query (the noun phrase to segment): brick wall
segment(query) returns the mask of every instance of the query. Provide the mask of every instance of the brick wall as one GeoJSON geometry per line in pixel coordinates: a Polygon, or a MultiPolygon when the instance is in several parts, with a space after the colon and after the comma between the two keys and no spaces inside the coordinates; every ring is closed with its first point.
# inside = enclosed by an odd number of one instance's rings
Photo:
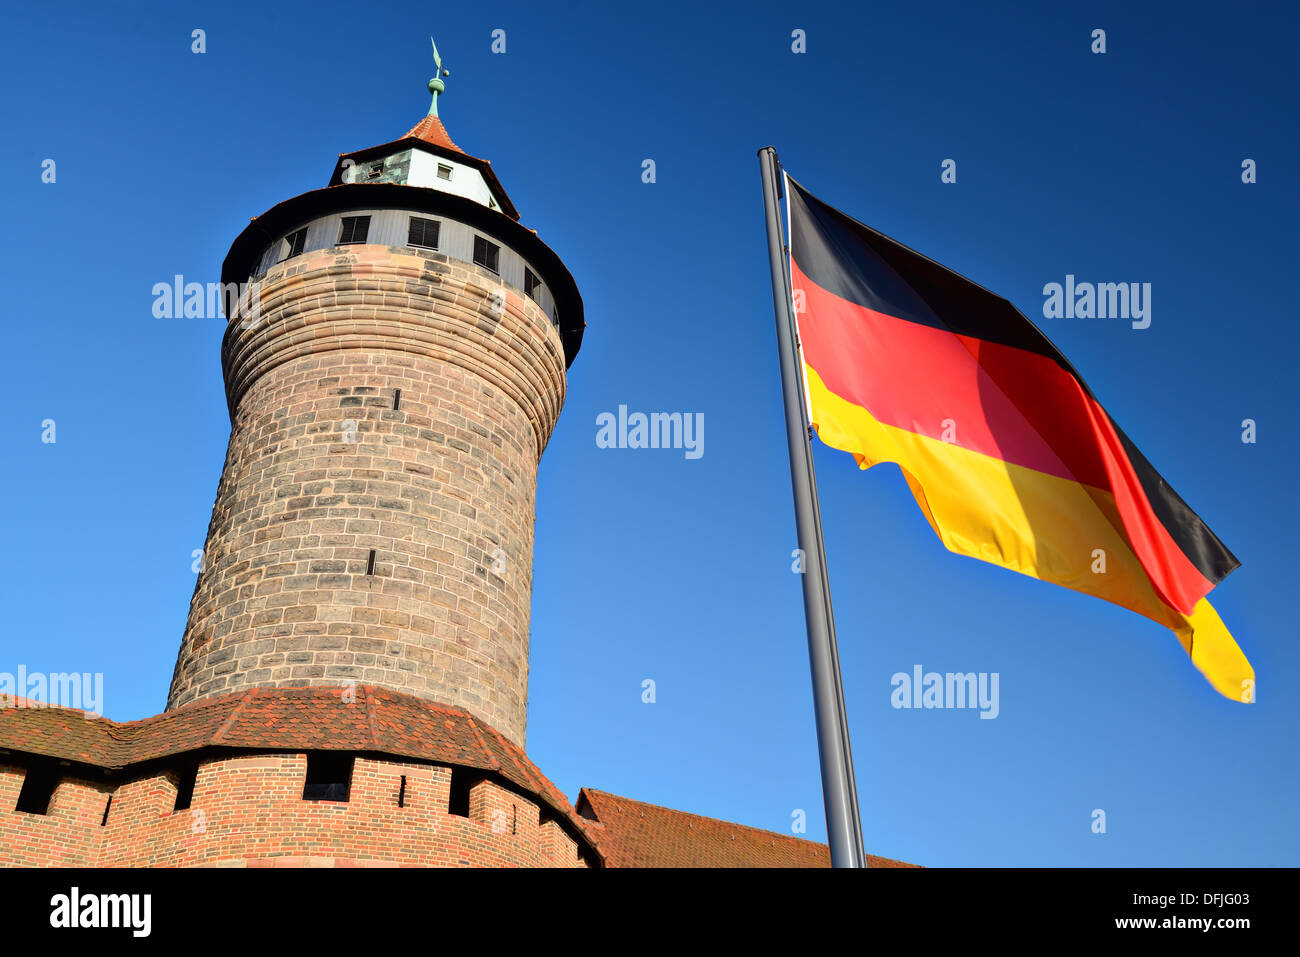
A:
{"type": "Polygon", "coordinates": [[[113,786],[70,777],[58,784],[47,816],[14,812],[23,772],[18,766],[0,765],[0,830],[7,838],[0,846],[0,866],[524,866],[528,867],[583,866],[575,843],[553,819],[539,825],[539,804],[485,779],[471,789],[468,818],[449,814],[450,767],[356,757],[348,802],[303,801],[307,755],[275,753],[215,758],[200,763],[190,809],[174,811],[178,779],[177,769],[160,769],[113,786]],[[114,797],[106,823],[101,824],[108,795],[114,797]],[[398,806],[402,775],[407,779],[402,805],[398,806]]]}
{"type": "Polygon", "coordinates": [[[45,866],[55,864],[67,866],[95,866],[101,837],[100,823],[112,788],[108,785],[72,776],[62,779],[55,788],[45,815],[27,814],[14,811],[25,775],[24,769],[14,765],[0,765],[0,827],[5,839],[0,844],[0,865],[45,866]]]}
{"type": "Polygon", "coordinates": [[[243,316],[232,317],[223,351],[232,433],[167,708],[253,686],[374,684],[466,708],[522,747],[525,739],[530,601],[536,469],[564,400],[564,360],[559,334],[531,300],[478,267],[394,247],[357,246],[302,255],[270,271],[260,289],[261,317],[242,328],[243,316]],[[374,574],[366,574],[371,550],[375,552],[374,574]]]}

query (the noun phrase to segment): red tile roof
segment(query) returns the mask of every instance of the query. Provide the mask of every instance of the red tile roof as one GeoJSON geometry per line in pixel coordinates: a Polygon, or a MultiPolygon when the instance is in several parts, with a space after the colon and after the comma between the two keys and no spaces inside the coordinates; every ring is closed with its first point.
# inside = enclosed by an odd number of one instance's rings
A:
{"type": "MultiPolygon", "coordinates": [[[[359,686],[350,705],[339,688],[286,688],[258,689],[197,702],[140,721],[116,722],[85,712],[63,708],[14,706],[12,697],[0,702],[0,750],[40,755],[114,771],[202,749],[263,750],[344,750],[385,754],[471,768],[496,775],[542,801],[603,858],[608,867],[828,867],[828,846],[790,836],[653,805],[588,788],[581,789],[576,810],[520,749],[489,726],[460,709],[369,686],[359,686]]],[[[915,866],[869,855],[869,867],[915,866]]]]}
{"type": "Polygon", "coordinates": [[[71,709],[44,707],[0,707],[0,749],[52,757],[115,771],[179,754],[212,747],[245,750],[342,750],[379,753],[477,769],[496,775],[542,801],[592,845],[586,822],[578,817],[566,798],[536,767],[521,749],[463,710],[372,686],[359,686],[348,704],[341,688],[264,688],[200,701],[139,721],[120,723],[71,709]]]}
{"type": "MultiPolygon", "coordinates": [[[[609,867],[691,867],[830,867],[828,845],[751,827],[653,805],[584,787],[577,802],[578,813],[596,823],[590,827],[609,867]]],[[[868,855],[869,867],[914,867],[902,862],[868,855]]]]}
{"type": "Polygon", "coordinates": [[[432,115],[427,115],[402,138],[417,138],[436,146],[464,154],[462,150],[451,140],[445,127],[439,117],[432,115]]]}

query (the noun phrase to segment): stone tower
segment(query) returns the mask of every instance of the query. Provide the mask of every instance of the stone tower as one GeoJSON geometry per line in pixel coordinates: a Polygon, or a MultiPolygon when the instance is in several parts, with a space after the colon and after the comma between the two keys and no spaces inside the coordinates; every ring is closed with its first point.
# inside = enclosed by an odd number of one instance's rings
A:
{"type": "Polygon", "coordinates": [[[530,596],[537,468],[564,401],[567,368],[579,350],[584,326],[581,296],[563,263],[520,218],[490,165],[455,146],[437,113],[443,80],[434,76],[430,112],[399,140],[340,156],[327,186],[284,201],[253,221],[236,239],[223,265],[222,284],[250,284],[229,318],[221,355],[232,433],[168,700],[168,709],[248,689],[368,685],[463,708],[523,748],[527,705],[530,596]]]}
{"type": "Polygon", "coordinates": [[[223,265],[222,282],[243,292],[229,308],[222,358],[232,432],[165,713],[126,723],[0,694],[0,867],[411,867],[796,866],[827,861],[825,846],[584,790],[575,809],[524,750],[535,485],[538,463],[564,402],[566,371],[581,345],[584,307],[572,278],[556,255],[526,228],[489,164],[457,148],[436,113],[443,80],[434,76],[430,113],[396,141],[340,156],[327,187],[286,200],[255,220],[237,237],[223,265]]]}

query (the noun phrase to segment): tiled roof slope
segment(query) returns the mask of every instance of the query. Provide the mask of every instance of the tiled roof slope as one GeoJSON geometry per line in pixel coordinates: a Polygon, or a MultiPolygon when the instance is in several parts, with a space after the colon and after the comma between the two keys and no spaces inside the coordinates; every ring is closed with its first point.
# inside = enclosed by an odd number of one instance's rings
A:
{"type": "MultiPolygon", "coordinates": [[[[583,787],[577,802],[578,813],[597,822],[592,829],[608,867],[649,867],[672,868],[699,867],[769,867],[792,868],[830,866],[829,846],[781,834],[662,807],[583,787]]],[[[868,855],[869,867],[912,867],[916,865],[868,855]]]]}
{"type": "Polygon", "coordinates": [[[457,152],[464,153],[450,138],[446,129],[440,118],[434,115],[427,115],[409,131],[402,138],[418,138],[433,145],[457,152]]]}
{"type": "MultiPolygon", "coordinates": [[[[828,846],[785,835],[648,804],[589,788],[580,791],[577,812],[519,748],[463,710],[375,687],[359,686],[350,705],[339,688],[293,688],[259,689],[201,701],[139,721],[116,722],[72,709],[17,706],[11,697],[0,704],[0,749],[50,757],[115,771],[212,746],[240,750],[344,750],[381,753],[479,769],[497,775],[538,798],[572,825],[602,856],[608,867],[828,867],[828,846]]],[[[869,867],[913,867],[885,858],[869,857],[869,867]]]]}
{"type": "Polygon", "coordinates": [[[209,747],[256,750],[344,750],[380,753],[478,769],[496,774],[525,791],[534,794],[594,844],[587,822],[579,818],[563,794],[537,769],[524,752],[493,729],[461,709],[370,686],[358,686],[351,703],[344,702],[342,688],[263,688],[201,701],[139,721],[119,723],[70,708],[0,707],[0,749],[57,758],[115,771],[146,762],[209,747]]]}

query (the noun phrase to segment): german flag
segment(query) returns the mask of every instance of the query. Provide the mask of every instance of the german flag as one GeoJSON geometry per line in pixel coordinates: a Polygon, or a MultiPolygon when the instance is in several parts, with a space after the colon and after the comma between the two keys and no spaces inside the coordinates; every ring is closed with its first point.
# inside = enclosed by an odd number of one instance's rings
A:
{"type": "Polygon", "coordinates": [[[1204,596],[1240,563],[1116,425],[1070,363],[1013,304],[818,200],[787,176],[791,284],[811,419],[823,443],[853,454],[862,469],[887,461],[899,465],[920,507],[947,549],[1113,602],[1174,630],[1193,663],[1222,695],[1241,701],[1254,701],[1254,669],[1204,596]]]}

